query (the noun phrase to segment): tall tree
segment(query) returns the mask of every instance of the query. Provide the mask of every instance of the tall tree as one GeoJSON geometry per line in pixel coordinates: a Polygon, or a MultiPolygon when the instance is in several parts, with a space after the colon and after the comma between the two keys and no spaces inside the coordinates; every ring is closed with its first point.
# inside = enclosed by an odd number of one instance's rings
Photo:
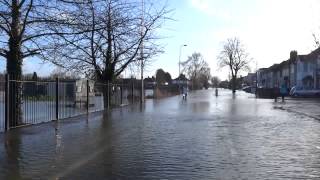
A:
{"type": "Polygon", "coordinates": [[[165,84],[166,80],[166,72],[162,69],[158,69],[156,72],[156,82],[158,85],[162,85],[165,84]]]}
{"type": "MultiPolygon", "coordinates": [[[[113,0],[90,0],[86,1],[65,1],[70,7],[68,13],[68,17],[76,26],[71,26],[67,24],[63,24],[59,27],[53,25],[52,30],[58,32],[62,30],[66,32],[74,32],[70,33],[58,34],[60,35],[55,42],[56,47],[48,58],[52,62],[62,67],[84,73],[101,83],[107,83],[112,81],[118,77],[121,73],[131,65],[139,62],[143,59],[145,61],[162,50],[156,44],[157,39],[156,30],[160,28],[165,19],[168,12],[165,7],[157,8],[150,3],[145,2],[144,7],[145,11],[142,15],[142,6],[141,1],[113,0]],[[140,52],[141,48],[143,48],[143,58],[140,52]]],[[[107,103],[107,99],[108,94],[104,93],[104,102],[107,103]]]]}
{"type": "MultiPolygon", "coordinates": [[[[29,57],[42,54],[48,43],[48,36],[54,34],[47,28],[49,24],[57,22],[53,19],[60,14],[49,6],[54,1],[36,0],[0,0],[0,58],[6,60],[6,70],[11,80],[20,80],[22,77],[22,68],[23,60],[29,57]]],[[[9,101],[10,111],[9,116],[10,122],[10,126],[18,125],[22,123],[21,119],[22,115],[21,107],[22,85],[17,81],[10,83],[10,92],[9,101]]]]}
{"type": "Polygon", "coordinates": [[[314,40],[314,44],[315,48],[319,48],[320,46],[319,36],[315,33],[312,33],[313,38],[314,40]]]}
{"type": "Polygon", "coordinates": [[[202,55],[199,53],[194,53],[190,56],[189,56],[187,60],[181,63],[182,67],[183,67],[183,71],[191,81],[192,85],[192,89],[196,89],[203,88],[203,87],[208,88],[208,80],[209,82],[211,76],[210,73],[210,69],[208,63],[204,60],[202,55]]]}
{"type": "Polygon", "coordinates": [[[169,84],[171,84],[172,80],[172,78],[169,72],[166,72],[165,75],[165,81],[169,84]]]}
{"type": "Polygon", "coordinates": [[[221,80],[218,78],[220,77],[214,76],[211,78],[211,83],[213,87],[217,88],[218,87],[221,80]]]}
{"type": "Polygon", "coordinates": [[[157,37],[155,32],[161,25],[168,11],[163,7],[159,9],[155,9],[151,4],[145,3],[145,9],[144,18],[141,13],[142,11],[140,1],[112,0],[89,0],[82,3],[76,1],[67,3],[75,8],[68,13],[68,17],[73,20],[76,26],[62,25],[60,28],[54,27],[56,32],[60,29],[70,32],[82,32],[87,29],[86,33],[63,34],[56,40],[56,49],[54,49],[55,55],[49,58],[52,62],[68,69],[75,69],[82,73],[94,73],[94,78],[102,83],[114,80],[117,77],[131,64],[141,61],[140,50],[144,46],[144,54],[143,59],[147,59],[159,52],[158,46],[155,45],[157,37]]]}
{"type": "Polygon", "coordinates": [[[218,57],[219,62],[218,62],[220,67],[227,67],[230,69],[231,75],[231,87],[234,94],[236,91],[236,80],[240,71],[250,71],[250,69],[249,64],[251,60],[243,45],[239,39],[235,37],[236,38],[231,38],[227,40],[224,44],[223,48],[218,57]]]}

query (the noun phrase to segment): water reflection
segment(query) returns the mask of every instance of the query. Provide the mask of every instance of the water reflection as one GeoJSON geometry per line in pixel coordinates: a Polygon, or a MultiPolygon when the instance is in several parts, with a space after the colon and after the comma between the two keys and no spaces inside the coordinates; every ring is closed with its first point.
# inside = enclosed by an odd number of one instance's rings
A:
{"type": "Polygon", "coordinates": [[[192,112],[197,113],[202,113],[209,112],[210,106],[211,105],[210,102],[204,101],[202,102],[198,102],[192,103],[192,112]]]}
{"type": "Polygon", "coordinates": [[[7,161],[5,165],[7,169],[7,171],[5,171],[5,178],[3,179],[21,179],[20,166],[20,161],[22,160],[20,152],[21,150],[21,139],[20,135],[16,134],[13,134],[9,133],[11,134],[6,134],[5,140],[5,144],[6,160],[7,161]]]}
{"type": "Polygon", "coordinates": [[[236,99],[237,95],[236,93],[232,93],[232,99],[236,99]]]}
{"type": "Polygon", "coordinates": [[[319,139],[320,133],[320,122],[273,108],[272,100],[258,100],[240,93],[234,99],[231,92],[220,90],[218,99],[214,95],[214,91],[202,91],[191,93],[187,101],[182,101],[181,97],[172,97],[160,100],[147,100],[146,106],[130,106],[114,109],[95,116],[76,121],[61,121],[55,132],[50,125],[50,132],[44,126],[26,128],[25,134],[14,131],[9,133],[4,142],[4,153],[0,153],[0,179],[10,179],[31,178],[47,179],[49,175],[63,179],[290,179],[294,178],[309,179],[320,177],[319,164],[320,144],[319,139]],[[27,132],[34,133],[27,137],[27,132]]]}

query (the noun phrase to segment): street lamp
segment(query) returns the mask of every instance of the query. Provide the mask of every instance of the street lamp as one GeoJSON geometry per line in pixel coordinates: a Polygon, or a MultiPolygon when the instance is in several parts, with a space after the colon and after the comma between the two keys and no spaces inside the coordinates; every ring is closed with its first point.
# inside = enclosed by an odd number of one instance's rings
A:
{"type": "Polygon", "coordinates": [[[181,73],[180,67],[181,65],[181,55],[182,47],[184,47],[188,45],[184,44],[180,46],[179,57],[179,70],[178,81],[178,85],[179,91],[181,94],[181,89],[180,85],[181,81],[180,77],[181,73]]]}
{"type": "Polygon", "coordinates": [[[186,47],[188,45],[184,44],[180,46],[179,57],[179,73],[178,77],[180,77],[181,72],[180,68],[181,64],[181,55],[182,47],[186,47]]]}
{"type": "Polygon", "coordinates": [[[256,67],[255,68],[256,70],[255,77],[256,75],[255,80],[255,94],[257,99],[258,95],[258,61],[257,60],[255,61],[256,65],[255,63],[256,67]]]}

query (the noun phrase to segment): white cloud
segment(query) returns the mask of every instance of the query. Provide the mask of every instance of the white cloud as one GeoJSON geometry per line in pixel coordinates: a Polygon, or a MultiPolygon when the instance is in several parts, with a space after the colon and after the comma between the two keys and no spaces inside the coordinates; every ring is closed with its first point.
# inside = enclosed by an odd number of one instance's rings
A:
{"type": "Polygon", "coordinates": [[[223,1],[218,2],[220,1],[206,0],[189,0],[190,5],[194,8],[210,16],[215,17],[222,19],[229,20],[231,17],[230,13],[223,8],[223,1]]]}
{"type": "Polygon", "coordinates": [[[231,26],[229,25],[212,28],[209,38],[211,42],[216,42],[216,46],[221,47],[221,42],[231,37],[237,36],[246,44],[247,48],[251,55],[258,63],[259,67],[268,67],[274,63],[278,63],[289,58],[289,54],[291,50],[296,50],[301,54],[309,53],[314,47],[312,36],[312,32],[316,31],[320,25],[320,13],[318,13],[318,9],[320,9],[320,2],[313,0],[301,1],[303,0],[284,0],[280,1],[272,0],[260,0],[251,12],[238,12],[234,22],[231,26]]]}

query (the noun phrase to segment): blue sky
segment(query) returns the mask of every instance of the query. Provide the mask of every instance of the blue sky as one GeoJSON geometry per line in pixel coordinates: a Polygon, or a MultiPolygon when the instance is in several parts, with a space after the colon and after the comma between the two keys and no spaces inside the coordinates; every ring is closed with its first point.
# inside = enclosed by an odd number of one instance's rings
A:
{"type": "Polygon", "coordinates": [[[161,33],[165,34],[170,38],[162,39],[163,43],[167,44],[165,53],[158,57],[154,65],[147,70],[152,75],[157,68],[162,68],[171,73],[174,78],[178,75],[178,70],[179,48],[181,44],[188,44],[188,46],[183,48],[182,53],[181,60],[184,60],[194,52],[198,52],[202,53],[205,59],[210,65],[212,75],[216,75],[224,79],[228,77],[228,70],[218,68],[216,58],[221,49],[223,42],[228,38],[237,36],[242,41],[253,59],[252,66],[253,71],[257,60],[258,68],[267,67],[280,62],[289,58],[289,54],[291,50],[297,50],[299,54],[309,53],[314,47],[312,33],[320,34],[320,14],[318,11],[320,8],[320,2],[316,0],[238,0],[178,0],[174,1],[169,1],[169,6],[175,9],[174,17],[176,21],[167,23],[161,33]]]}
{"type": "MultiPolygon", "coordinates": [[[[238,37],[244,44],[253,60],[252,65],[252,70],[255,70],[255,61],[258,65],[258,68],[271,66],[272,64],[280,62],[289,58],[289,54],[291,50],[297,50],[299,54],[304,54],[308,53],[315,48],[313,40],[312,33],[320,34],[320,1],[316,0],[167,0],[168,7],[174,11],[171,17],[176,20],[166,22],[158,33],[165,38],[159,42],[165,47],[165,52],[153,59],[153,63],[146,68],[145,76],[152,76],[158,68],[162,68],[170,73],[175,78],[178,74],[179,47],[183,44],[188,44],[182,50],[181,61],[186,60],[188,56],[195,52],[200,52],[211,67],[211,73],[218,76],[222,79],[226,79],[228,75],[228,69],[217,69],[217,56],[225,39],[232,37],[238,37]]],[[[24,62],[23,73],[29,73],[36,71],[41,75],[49,75],[54,66],[41,63],[34,59],[29,59],[24,62]]],[[[5,67],[5,63],[1,62],[2,71],[5,67]]],[[[124,75],[128,76],[131,74],[128,70],[124,75]]]]}

